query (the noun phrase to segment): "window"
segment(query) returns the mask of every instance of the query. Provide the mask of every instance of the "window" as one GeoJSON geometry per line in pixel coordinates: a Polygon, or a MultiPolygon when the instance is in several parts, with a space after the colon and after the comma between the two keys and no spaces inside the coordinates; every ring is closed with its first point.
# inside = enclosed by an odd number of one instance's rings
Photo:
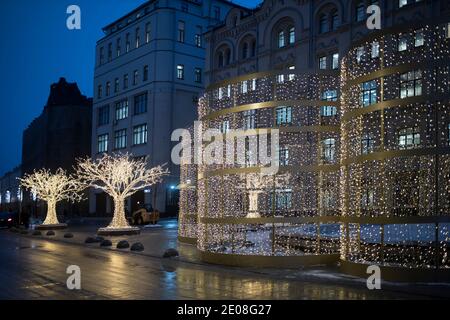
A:
{"type": "Polygon", "coordinates": [[[245,59],[248,57],[248,44],[246,41],[243,45],[242,50],[242,58],[245,59]]]}
{"type": "Polygon", "coordinates": [[[130,35],[128,32],[126,35],[126,52],[128,53],[130,50],[130,35]]]}
{"type": "Polygon", "coordinates": [[[447,136],[447,143],[450,147],[450,121],[447,126],[448,133],[447,136]]]}
{"type": "Polygon", "coordinates": [[[202,36],[203,30],[202,32],[202,27],[197,26],[197,32],[194,37],[195,46],[198,47],[202,47],[202,36]]]}
{"type": "Polygon", "coordinates": [[[109,63],[112,59],[112,43],[109,43],[108,46],[108,61],[109,63]]]}
{"type": "Polygon", "coordinates": [[[360,62],[364,60],[363,59],[365,52],[365,48],[363,47],[358,47],[356,53],[356,59],[357,63],[362,63],[360,62]]]}
{"type": "Polygon", "coordinates": [[[403,99],[409,97],[418,96],[422,95],[422,74],[421,70],[414,70],[400,75],[400,98],[403,99]]]}
{"type": "Polygon", "coordinates": [[[135,70],[133,73],[133,85],[137,85],[138,81],[138,79],[139,75],[138,70],[135,70]]]}
{"type": "Polygon", "coordinates": [[[366,14],[366,9],[364,3],[365,2],[360,1],[357,5],[355,9],[356,10],[355,15],[356,21],[359,22],[365,20],[366,14]]]}
{"type": "Polygon", "coordinates": [[[292,123],[292,107],[282,106],[283,107],[278,107],[276,110],[276,125],[288,125],[292,123]]]}
{"type": "Polygon", "coordinates": [[[327,57],[325,56],[321,57],[319,57],[319,69],[323,70],[327,69],[327,57]]]}
{"type": "Polygon", "coordinates": [[[147,142],[148,131],[147,128],[147,124],[142,124],[144,125],[139,125],[134,127],[133,130],[133,145],[137,145],[146,144],[147,142]]]}
{"type": "Polygon", "coordinates": [[[398,138],[398,144],[400,149],[410,149],[418,147],[420,144],[420,135],[419,130],[417,127],[413,128],[408,128],[402,129],[399,131],[398,138]]]}
{"type": "MultiPolygon", "coordinates": [[[[334,116],[337,114],[337,108],[334,106],[322,106],[321,109],[321,116],[325,117],[329,117],[334,116]]],[[[322,101],[337,101],[337,90],[328,90],[324,92],[322,94],[322,101]]]]}
{"type": "Polygon", "coordinates": [[[374,59],[379,57],[380,53],[380,46],[379,42],[373,42],[371,45],[371,58],[374,59]]]}
{"type": "Polygon", "coordinates": [[[420,47],[424,45],[424,33],[423,29],[420,29],[415,31],[414,43],[415,47],[420,47]]]}
{"type": "Polygon", "coordinates": [[[98,85],[97,92],[97,98],[100,99],[102,98],[102,85],[98,85]]]}
{"type": "Polygon", "coordinates": [[[118,38],[116,44],[116,57],[119,57],[121,54],[121,40],[122,39],[118,38]]]}
{"type": "Polygon", "coordinates": [[[403,8],[402,7],[407,5],[408,4],[408,0],[399,0],[399,8],[403,8]]]}
{"type": "Polygon", "coordinates": [[[256,54],[256,41],[252,41],[251,48],[251,55],[253,58],[256,54]]]}
{"type": "Polygon", "coordinates": [[[149,23],[147,23],[145,27],[145,33],[146,43],[149,43],[150,42],[151,32],[151,24],[149,23]]]}
{"type": "Polygon", "coordinates": [[[329,138],[322,141],[322,158],[327,162],[333,162],[335,159],[335,139],[333,138],[329,138]]]}
{"type": "Polygon", "coordinates": [[[109,81],[106,83],[106,88],[105,92],[106,90],[105,95],[107,96],[111,95],[110,94],[111,85],[109,81]]]}
{"type": "Polygon", "coordinates": [[[143,81],[147,81],[148,79],[148,74],[149,72],[148,65],[145,65],[143,69],[143,81]]]}
{"type": "Polygon", "coordinates": [[[282,166],[288,166],[289,164],[289,149],[285,147],[279,150],[279,164],[282,166]]]}
{"type": "Polygon", "coordinates": [[[256,110],[248,110],[243,112],[243,119],[244,121],[243,126],[243,130],[248,130],[255,129],[256,127],[256,110]]]}
{"type": "Polygon", "coordinates": [[[227,134],[225,133],[229,132],[230,128],[230,122],[229,120],[225,120],[221,122],[220,130],[222,134],[227,134]]]}
{"type": "Polygon", "coordinates": [[[446,38],[449,39],[450,39],[450,23],[448,23],[446,27],[446,38]]]}
{"type": "Polygon", "coordinates": [[[115,78],[114,87],[114,92],[117,93],[119,92],[119,78],[115,78]]]}
{"type": "Polygon", "coordinates": [[[108,151],[108,141],[109,135],[107,134],[101,134],[103,135],[99,135],[97,141],[97,149],[98,153],[104,153],[108,151]]]}
{"type": "Polygon", "coordinates": [[[333,54],[332,59],[332,69],[335,70],[339,69],[339,55],[340,54],[337,53],[333,54]]]}
{"type": "Polygon", "coordinates": [[[320,16],[319,25],[319,32],[320,34],[325,33],[329,31],[328,27],[329,27],[327,15],[323,14],[320,16]]]}
{"type": "Polygon", "coordinates": [[[407,49],[407,39],[406,35],[400,35],[398,39],[398,51],[401,52],[406,51],[407,49]]]}
{"type": "Polygon", "coordinates": [[[118,149],[122,149],[126,148],[127,144],[127,131],[126,129],[122,129],[122,130],[115,131],[115,142],[114,146],[116,150],[118,149]]]}
{"type": "Polygon", "coordinates": [[[290,190],[277,190],[275,193],[275,206],[276,210],[287,210],[292,208],[292,191],[290,190]]]}
{"type": "Polygon", "coordinates": [[[185,22],[183,21],[178,21],[178,32],[177,41],[183,43],[184,43],[185,39],[185,22]]]}
{"type": "Polygon", "coordinates": [[[218,67],[223,67],[224,65],[224,57],[222,52],[221,51],[218,55],[218,67]]]}
{"type": "Polygon", "coordinates": [[[201,83],[202,81],[202,70],[199,68],[195,68],[194,71],[194,81],[198,83],[201,83]]]}
{"type": "Polygon", "coordinates": [[[135,48],[139,48],[140,44],[140,28],[136,28],[135,33],[135,48]]]}
{"type": "Polygon", "coordinates": [[[181,64],[177,65],[177,79],[183,80],[184,78],[184,65],[179,65],[181,64]]]}
{"type": "Polygon", "coordinates": [[[377,84],[376,80],[372,80],[372,81],[365,82],[361,84],[361,102],[362,106],[366,107],[371,105],[377,103],[377,84]]]}
{"type": "Polygon", "coordinates": [[[294,44],[295,42],[295,28],[293,27],[292,26],[289,30],[289,44],[294,44]]]}
{"type": "Polygon", "coordinates": [[[123,88],[126,89],[128,88],[128,74],[125,74],[123,78],[123,88]]]}
{"type": "MultiPolygon", "coordinates": [[[[295,80],[295,73],[292,73],[288,74],[288,81],[292,81],[295,80]]],[[[295,66],[290,66],[289,65],[288,70],[295,70],[295,66]]]]}
{"type": "Polygon", "coordinates": [[[101,66],[104,62],[104,49],[102,46],[99,51],[99,63],[101,66]]]}
{"type": "Polygon", "coordinates": [[[242,82],[241,85],[241,92],[245,94],[246,93],[249,91],[253,91],[256,90],[256,79],[250,79],[252,80],[247,80],[242,82]]]}
{"type": "Polygon", "coordinates": [[[100,107],[98,110],[98,126],[100,126],[105,125],[109,123],[109,105],[105,105],[107,106],[100,107]]]}
{"type": "Polygon", "coordinates": [[[136,115],[141,114],[147,112],[147,101],[148,101],[147,97],[147,93],[143,93],[145,94],[141,94],[134,97],[134,114],[136,115]]]}
{"type": "Polygon", "coordinates": [[[285,35],[284,31],[280,31],[278,34],[278,48],[281,48],[285,46],[285,35]]]}
{"type": "Polygon", "coordinates": [[[216,6],[214,6],[213,10],[214,14],[214,18],[217,20],[220,20],[220,7],[216,6]]]}
{"type": "Polygon", "coordinates": [[[369,207],[373,207],[374,203],[374,191],[371,189],[364,188],[362,191],[361,205],[364,207],[368,208],[369,207]]]}
{"type": "Polygon", "coordinates": [[[338,28],[340,23],[339,22],[339,17],[337,11],[335,11],[332,13],[331,20],[331,28],[329,28],[333,31],[336,31],[338,28]]]}
{"type": "Polygon", "coordinates": [[[124,119],[128,117],[128,100],[123,100],[121,101],[116,103],[115,114],[115,119],[116,121],[124,119]]]}
{"type": "Polygon", "coordinates": [[[374,151],[374,143],[375,143],[374,139],[372,135],[367,133],[362,136],[361,145],[361,154],[365,155],[370,153],[374,151]]]}

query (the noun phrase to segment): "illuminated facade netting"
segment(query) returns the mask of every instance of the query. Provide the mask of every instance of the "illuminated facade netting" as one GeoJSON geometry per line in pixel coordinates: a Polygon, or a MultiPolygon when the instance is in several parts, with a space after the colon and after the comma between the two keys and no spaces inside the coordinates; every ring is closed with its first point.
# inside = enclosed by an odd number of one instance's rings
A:
{"type": "Polygon", "coordinates": [[[250,130],[279,129],[279,148],[280,170],[276,176],[263,176],[259,174],[262,166],[260,162],[252,162],[248,154],[235,154],[236,158],[243,159],[242,164],[204,165],[199,168],[198,197],[199,228],[197,245],[205,261],[236,265],[283,266],[336,261],[338,257],[340,230],[339,223],[339,147],[338,90],[339,86],[337,74],[332,72],[316,74],[302,73],[291,74],[268,72],[248,75],[210,86],[199,103],[199,113],[204,130],[212,128],[219,129],[225,138],[230,138],[229,130],[245,130],[238,135],[256,135],[250,130]]]}
{"type": "MultiPolygon", "coordinates": [[[[194,162],[193,156],[190,162],[182,160],[180,167],[180,183],[179,187],[180,191],[180,197],[179,204],[180,208],[179,215],[179,224],[178,222],[179,229],[178,236],[179,241],[191,244],[195,244],[197,239],[197,228],[198,230],[197,221],[198,216],[197,213],[197,183],[198,171],[197,166],[194,162]]],[[[189,130],[189,131],[193,137],[193,126],[189,130]]]]}
{"type": "Polygon", "coordinates": [[[341,258],[344,268],[350,271],[369,264],[376,264],[391,270],[413,269],[421,271],[432,269],[450,269],[450,262],[448,258],[450,239],[450,93],[450,40],[447,35],[448,23],[411,28],[371,37],[355,46],[342,61],[341,76],[341,205],[342,211],[341,258]]]}

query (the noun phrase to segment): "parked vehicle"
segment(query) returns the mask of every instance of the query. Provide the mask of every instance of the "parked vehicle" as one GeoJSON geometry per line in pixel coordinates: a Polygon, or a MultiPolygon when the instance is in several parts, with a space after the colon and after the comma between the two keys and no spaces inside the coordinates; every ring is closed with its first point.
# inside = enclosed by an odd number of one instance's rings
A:
{"type": "Polygon", "coordinates": [[[0,212],[0,227],[5,227],[10,228],[14,226],[17,221],[16,214],[15,214],[11,212],[0,212]]]}
{"type": "Polygon", "coordinates": [[[146,207],[138,210],[133,213],[132,218],[132,224],[137,225],[157,224],[160,218],[160,214],[158,210],[154,210],[150,207],[146,207]]]}

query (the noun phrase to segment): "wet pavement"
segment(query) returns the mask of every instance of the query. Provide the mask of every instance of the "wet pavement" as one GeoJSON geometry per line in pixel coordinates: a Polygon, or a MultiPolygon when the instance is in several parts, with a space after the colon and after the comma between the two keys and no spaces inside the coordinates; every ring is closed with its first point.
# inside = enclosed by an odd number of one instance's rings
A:
{"type": "Polygon", "coordinates": [[[199,261],[194,246],[176,244],[176,221],[169,220],[162,223],[162,228],[146,229],[142,235],[130,240],[145,242],[145,252],[136,254],[126,251],[103,249],[96,245],[84,245],[84,238],[94,232],[96,226],[71,227],[76,237],[72,240],[64,239],[59,232],[55,238],[24,236],[0,229],[0,299],[428,299],[450,297],[450,284],[433,285],[383,284],[382,290],[369,291],[366,287],[365,280],[342,275],[334,268],[319,267],[304,269],[288,270],[231,268],[205,264],[199,261]],[[66,286],[67,277],[66,270],[69,265],[78,265],[81,270],[81,290],[70,291],[66,286]],[[175,259],[162,259],[161,254],[169,247],[178,247],[182,257],[175,259]]]}

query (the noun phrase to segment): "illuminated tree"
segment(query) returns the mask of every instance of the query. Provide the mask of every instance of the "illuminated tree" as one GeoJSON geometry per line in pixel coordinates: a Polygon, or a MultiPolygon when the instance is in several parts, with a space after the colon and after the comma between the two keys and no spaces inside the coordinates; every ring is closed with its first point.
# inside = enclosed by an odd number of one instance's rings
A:
{"type": "Polygon", "coordinates": [[[31,174],[25,174],[23,178],[19,178],[22,187],[29,190],[36,196],[47,203],[47,214],[42,226],[54,226],[61,225],[58,220],[56,210],[57,203],[64,200],[74,202],[82,200],[82,196],[80,194],[83,188],[79,181],[71,175],[68,175],[63,169],[59,168],[55,173],[51,173],[50,170],[44,169],[38,170],[31,174]]]}
{"type": "Polygon", "coordinates": [[[125,214],[125,199],[131,196],[140,190],[151,186],[161,181],[163,176],[170,172],[162,166],[147,168],[148,163],[147,158],[133,158],[127,154],[118,154],[112,155],[104,154],[101,158],[94,160],[87,158],[78,161],[77,174],[78,179],[87,187],[92,187],[103,191],[112,197],[114,202],[114,213],[112,221],[108,227],[99,231],[105,230],[107,231],[133,229],[128,223],[125,214]]]}

